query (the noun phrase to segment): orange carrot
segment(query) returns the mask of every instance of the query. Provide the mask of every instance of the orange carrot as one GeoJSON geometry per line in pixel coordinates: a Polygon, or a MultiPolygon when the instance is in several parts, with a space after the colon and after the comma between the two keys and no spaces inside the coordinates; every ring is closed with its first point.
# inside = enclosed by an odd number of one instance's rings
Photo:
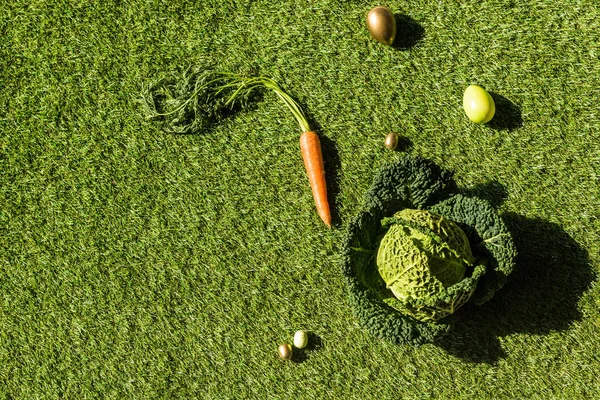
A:
{"type": "Polygon", "coordinates": [[[279,98],[286,104],[298,122],[303,133],[300,138],[300,146],[302,155],[318,214],[326,225],[331,229],[331,215],[328,201],[324,165],[319,137],[311,128],[300,106],[285,92],[281,89],[277,83],[270,79],[266,78],[261,78],[261,83],[266,87],[274,91],[279,98]]]}
{"type": "MultiPolygon", "coordinates": [[[[324,166],[319,138],[310,126],[306,117],[298,103],[273,80],[264,76],[246,77],[234,73],[224,72],[219,72],[208,69],[197,73],[195,85],[187,85],[192,91],[175,102],[171,101],[165,105],[174,107],[163,113],[157,112],[154,97],[144,98],[148,103],[147,107],[151,110],[150,118],[169,118],[171,126],[169,132],[187,133],[193,129],[210,125],[227,106],[233,106],[235,102],[241,99],[248,98],[249,93],[255,89],[264,88],[271,90],[284,102],[298,122],[303,133],[300,138],[300,144],[302,155],[319,216],[327,226],[331,228],[331,215],[327,197],[324,166]],[[193,121],[185,120],[187,115],[194,115],[193,121]],[[201,109],[196,105],[200,102],[204,102],[201,109]],[[216,99],[225,101],[210,103],[216,99]]],[[[165,91],[170,94],[170,89],[165,91]]]]}
{"type": "Polygon", "coordinates": [[[327,226],[331,228],[331,215],[327,195],[324,164],[321,149],[320,141],[318,135],[313,131],[303,132],[300,138],[300,146],[303,159],[313,196],[319,216],[327,226]]]}

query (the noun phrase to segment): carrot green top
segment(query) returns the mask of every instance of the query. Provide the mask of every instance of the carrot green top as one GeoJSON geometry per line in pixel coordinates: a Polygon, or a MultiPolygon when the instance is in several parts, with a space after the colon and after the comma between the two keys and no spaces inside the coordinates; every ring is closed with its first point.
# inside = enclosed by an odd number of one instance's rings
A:
{"type": "Polygon", "coordinates": [[[162,121],[164,130],[171,133],[189,133],[203,131],[227,115],[246,104],[255,90],[264,89],[272,90],[286,105],[295,117],[303,132],[310,131],[310,126],[301,108],[296,101],[281,88],[277,82],[270,78],[262,76],[248,77],[228,72],[220,72],[208,69],[185,72],[182,78],[174,81],[163,80],[153,83],[142,91],[142,102],[149,119],[158,119],[162,121]]]}

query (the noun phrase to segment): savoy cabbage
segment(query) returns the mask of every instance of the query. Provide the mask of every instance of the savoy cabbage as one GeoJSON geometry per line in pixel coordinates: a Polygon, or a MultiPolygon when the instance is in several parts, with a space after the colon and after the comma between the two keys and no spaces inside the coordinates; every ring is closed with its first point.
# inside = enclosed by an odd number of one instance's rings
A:
{"type": "MultiPolygon", "coordinates": [[[[505,283],[515,266],[517,253],[511,234],[495,208],[485,200],[475,197],[461,195],[452,177],[452,173],[439,167],[435,163],[417,156],[402,155],[398,160],[385,166],[378,171],[359,211],[348,224],[342,244],[340,261],[350,303],[360,324],[377,337],[399,344],[418,345],[437,342],[452,330],[456,308],[466,302],[479,305],[489,301],[505,283]],[[460,274],[441,278],[443,289],[426,296],[411,296],[409,301],[402,301],[395,296],[379,273],[376,259],[382,236],[394,225],[414,225],[405,221],[399,224],[395,214],[407,209],[425,210],[454,222],[465,233],[474,262],[460,250],[462,240],[454,239],[457,254],[463,254],[465,271],[462,279],[454,284],[460,274]],[[419,319],[414,316],[425,312],[434,318],[419,319]]],[[[394,288],[398,295],[402,293],[400,289],[394,288]]]]}
{"type": "Polygon", "coordinates": [[[471,297],[473,290],[454,292],[452,296],[448,296],[447,288],[461,282],[465,276],[466,271],[474,266],[475,261],[466,235],[456,224],[447,218],[425,210],[405,209],[396,213],[393,218],[384,219],[383,223],[390,226],[380,243],[376,259],[378,272],[394,296],[384,300],[391,306],[421,321],[436,321],[453,313],[471,297]]]}

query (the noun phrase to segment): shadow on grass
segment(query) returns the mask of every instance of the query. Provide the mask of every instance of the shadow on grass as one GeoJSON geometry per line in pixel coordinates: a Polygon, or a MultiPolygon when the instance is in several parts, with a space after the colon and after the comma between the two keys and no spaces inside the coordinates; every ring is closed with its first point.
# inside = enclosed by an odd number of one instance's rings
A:
{"type": "Polygon", "coordinates": [[[293,355],[291,361],[295,363],[301,363],[309,359],[312,353],[320,350],[323,346],[323,342],[320,336],[312,332],[308,332],[308,342],[307,346],[303,349],[294,348],[293,355]]]}
{"type": "Polygon", "coordinates": [[[396,152],[406,152],[412,149],[413,145],[412,141],[408,138],[404,136],[400,135],[398,135],[398,140],[396,148],[393,150],[396,152]]]}
{"type": "Polygon", "coordinates": [[[521,112],[518,106],[503,96],[496,93],[490,92],[491,97],[493,98],[496,109],[495,116],[486,124],[491,128],[497,130],[513,130],[523,126],[523,121],[521,112]]]}
{"type": "Polygon", "coordinates": [[[397,31],[395,39],[391,46],[394,48],[400,50],[407,50],[415,47],[423,38],[425,29],[412,18],[403,14],[395,14],[394,16],[396,21],[397,31]]]}
{"type": "Polygon", "coordinates": [[[330,207],[332,222],[332,226],[336,227],[340,225],[340,221],[338,213],[337,198],[339,191],[339,172],[341,164],[336,143],[332,140],[325,136],[320,135],[320,138],[325,170],[327,189],[328,200],[330,207]]]}
{"type": "Polygon", "coordinates": [[[500,183],[496,181],[489,181],[489,182],[479,185],[473,188],[466,189],[461,191],[464,195],[468,196],[477,197],[485,200],[489,202],[494,208],[498,209],[504,202],[508,197],[508,192],[504,186],[500,183]]]}
{"type": "Polygon", "coordinates": [[[518,252],[517,265],[504,288],[498,291],[493,299],[479,307],[468,303],[456,316],[455,324],[451,333],[438,344],[451,354],[470,362],[494,364],[506,355],[498,338],[516,333],[526,333],[540,335],[568,329],[573,322],[582,319],[578,307],[578,302],[583,293],[587,290],[595,277],[588,259],[588,252],[583,249],[558,225],[538,219],[531,219],[515,214],[507,214],[502,217],[513,235],[518,252]]]}

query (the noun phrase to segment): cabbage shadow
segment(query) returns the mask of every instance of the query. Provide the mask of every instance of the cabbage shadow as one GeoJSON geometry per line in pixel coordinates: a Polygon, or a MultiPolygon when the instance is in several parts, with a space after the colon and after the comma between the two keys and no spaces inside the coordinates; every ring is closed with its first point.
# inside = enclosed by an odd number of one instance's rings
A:
{"type": "Polygon", "coordinates": [[[509,194],[505,187],[497,181],[493,180],[476,186],[475,187],[461,190],[464,195],[472,197],[477,197],[485,200],[491,204],[497,210],[508,198],[509,194]]]}
{"type": "Polygon", "coordinates": [[[450,353],[469,362],[495,364],[507,355],[500,344],[499,337],[517,333],[544,335],[551,332],[567,330],[575,321],[580,321],[582,316],[578,308],[578,300],[589,288],[592,282],[596,278],[590,265],[587,251],[581,248],[559,225],[538,219],[531,219],[512,213],[502,216],[512,235],[518,251],[517,264],[506,285],[488,302],[480,306],[468,304],[459,312],[455,314],[454,326],[450,334],[437,344],[450,353]]]}

